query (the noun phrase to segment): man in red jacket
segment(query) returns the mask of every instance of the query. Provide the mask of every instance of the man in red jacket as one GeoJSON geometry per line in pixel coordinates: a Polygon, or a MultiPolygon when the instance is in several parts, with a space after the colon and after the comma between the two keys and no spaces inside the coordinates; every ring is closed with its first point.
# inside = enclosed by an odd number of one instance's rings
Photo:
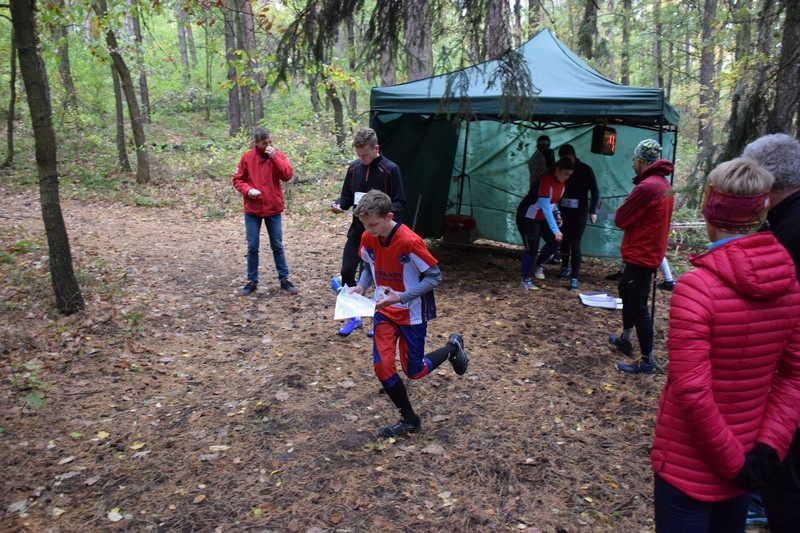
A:
{"type": "Polygon", "coordinates": [[[638,175],[633,179],[634,188],[615,214],[615,224],[624,231],[621,253],[624,264],[623,271],[618,283],[619,293],[623,303],[623,331],[620,336],[612,335],[608,339],[614,349],[629,356],[633,354],[632,335],[635,327],[640,347],[641,358],[630,364],[625,362],[617,363],[616,368],[621,371],[631,373],[654,373],[657,368],[653,352],[653,323],[648,308],[648,302],[653,275],[665,256],[674,199],[671,193],[671,186],[666,177],[675,170],[671,162],[661,158],[662,146],[654,139],[644,139],[634,150],[634,169],[638,175]]]}
{"type": "Polygon", "coordinates": [[[287,182],[292,178],[293,169],[286,156],[274,148],[272,135],[266,128],[261,127],[254,129],[254,147],[243,155],[233,177],[233,186],[244,196],[244,212],[247,247],[247,283],[238,293],[243,296],[257,291],[261,223],[266,226],[281,288],[292,294],[297,294],[297,290],[289,279],[289,273],[282,241],[282,227],[281,214],[284,209],[283,192],[281,182],[287,182]]]}

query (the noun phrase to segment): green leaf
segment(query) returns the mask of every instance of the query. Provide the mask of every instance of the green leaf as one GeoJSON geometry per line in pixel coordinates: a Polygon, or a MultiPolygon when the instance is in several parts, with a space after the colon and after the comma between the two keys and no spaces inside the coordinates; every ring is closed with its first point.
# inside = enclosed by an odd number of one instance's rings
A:
{"type": "Polygon", "coordinates": [[[35,390],[30,392],[27,396],[26,403],[30,408],[34,409],[38,409],[42,407],[44,402],[44,392],[37,390],[35,390]]]}
{"type": "Polygon", "coordinates": [[[72,432],[71,434],[70,432],[70,437],[75,438],[79,438],[83,435],[81,433],[77,432],[72,432]]]}

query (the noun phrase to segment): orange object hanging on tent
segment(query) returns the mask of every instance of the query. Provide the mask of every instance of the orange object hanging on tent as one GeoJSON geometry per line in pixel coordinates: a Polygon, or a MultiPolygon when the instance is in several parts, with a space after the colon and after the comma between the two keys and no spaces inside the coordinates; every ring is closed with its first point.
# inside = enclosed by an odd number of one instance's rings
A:
{"type": "Polygon", "coordinates": [[[444,217],[444,227],[452,231],[469,231],[476,228],[476,221],[474,217],[468,215],[456,214],[449,214],[444,217]]]}

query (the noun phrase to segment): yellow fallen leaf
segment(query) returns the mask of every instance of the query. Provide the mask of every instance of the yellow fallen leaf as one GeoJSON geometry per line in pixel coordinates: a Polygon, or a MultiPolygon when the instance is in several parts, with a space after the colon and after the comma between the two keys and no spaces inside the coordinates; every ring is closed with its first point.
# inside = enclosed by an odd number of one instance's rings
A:
{"type": "Polygon", "coordinates": [[[176,510],[176,505],[172,504],[171,504],[167,507],[171,510],[176,510]]]}
{"type": "Polygon", "coordinates": [[[201,494],[194,498],[193,503],[194,504],[198,504],[205,500],[206,498],[207,497],[203,494],[201,494]]]}
{"type": "Polygon", "coordinates": [[[145,443],[143,442],[137,442],[139,441],[133,443],[130,447],[130,449],[137,450],[138,450],[145,446],[145,443]]]}
{"type": "Polygon", "coordinates": [[[593,503],[593,499],[592,498],[587,496],[587,497],[582,498],[587,502],[590,503],[593,503]]]}
{"type": "Polygon", "coordinates": [[[563,420],[559,417],[555,417],[554,420],[555,423],[561,423],[562,421],[563,420]]]}
{"type": "Polygon", "coordinates": [[[593,389],[589,388],[586,388],[585,391],[585,393],[590,395],[594,393],[593,389]]]}
{"type": "Polygon", "coordinates": [[[254,517],[258,518],[258,517],[262,516],[262,510],[260,507],[256,507],[252,509],[252,514],[253,512],[254,517]]]}
{"type": "Polygon", "coordinates": [[[54,507],[52,511],[52,513],[54,517],[58,517],[59,516],[65,512],[65,509],[60,508],[58,507],[54,507]]]}
{"type": "Polygon", "coordinates": [[[109,437],[109,433],[104,431],[100,431],[96,433],[96,436],[101,439],[104,439],[109,437]]]}

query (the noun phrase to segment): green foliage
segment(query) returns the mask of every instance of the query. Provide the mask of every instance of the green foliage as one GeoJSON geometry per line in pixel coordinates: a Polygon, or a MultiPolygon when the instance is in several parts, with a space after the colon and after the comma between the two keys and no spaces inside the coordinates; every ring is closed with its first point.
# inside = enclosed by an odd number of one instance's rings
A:
{"type": "Polygon", "coordinates": [[[21,365],[13,362],[11,366],[12,372],[11,380],[14,386],[18,390],[27,392],[25,403],[26,407],[36,410],[43,406],[45,397],[44,390],[48,387],[48,383],[41,380],[37,374],[37,372],[41,365],[33,362],[29,362],[21,365]]]}

